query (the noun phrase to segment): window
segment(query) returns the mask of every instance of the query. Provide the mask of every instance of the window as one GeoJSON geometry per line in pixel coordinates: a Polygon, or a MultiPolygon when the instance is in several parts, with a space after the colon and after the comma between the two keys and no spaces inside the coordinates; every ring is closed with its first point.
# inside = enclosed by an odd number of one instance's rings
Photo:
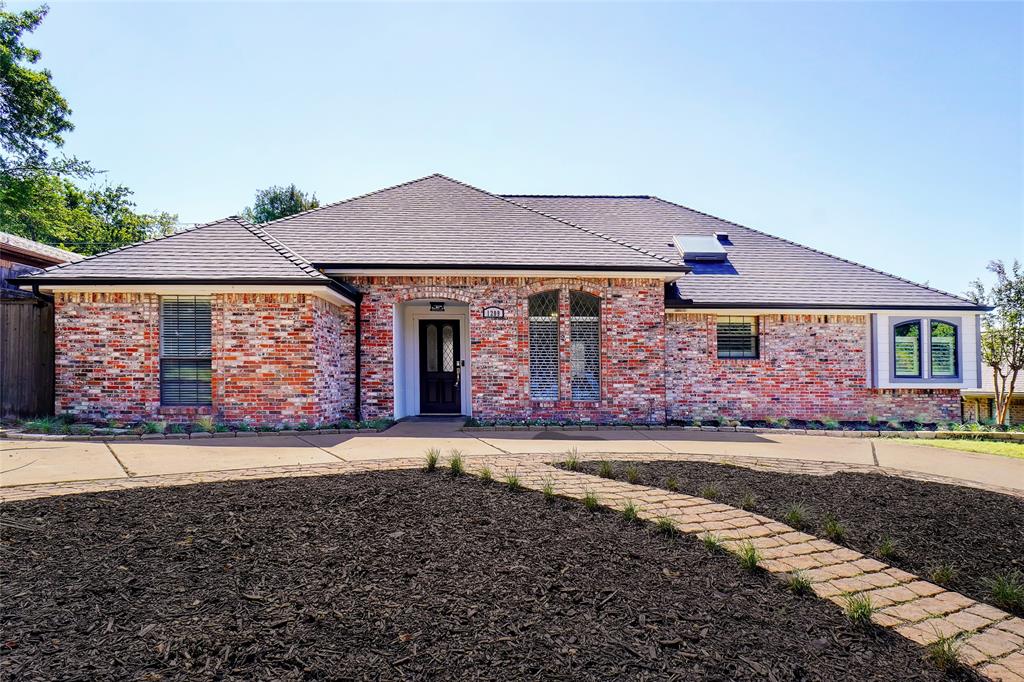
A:
{"type": "Polygon", "coordinates": [[[530,397],[534,400],[557,400],[559,393],[559,368],[558,315],[559,300],[557,291],[548,291],[533,295],[528,299],[529,338],[530,397]]]}
{"type": "Polygon", "coordinates": [[[720,316],[717,321],[717,358],[759,358],[758,317],[720,316]]]}
{"type": "Polygon", "coordinates": [[[596,296],[577,291],[570,292],[571,378],[572,400],[595,401],[600,399],[600,299],[596,296]]]}
{"type": "Polygon", "coordinates": [[[181,405],[198,406],[211,405],[211,306],[209,297],[161,297],[160,334],[160,378],[161,404],[170,406],[181,405]]]}
{"type": "Polygon", "coordinates": [[[893,329],[894,376],[898,378],[916,378],[921,377],[921,325],[919,319],[896,324],[893,329]]]}
{"type": "Polygon", "coordinates": [[[954,378],[958,376],[957,328],[954,324],[939,320],[930,320],[930,364],[932,377],[954,378]]]}

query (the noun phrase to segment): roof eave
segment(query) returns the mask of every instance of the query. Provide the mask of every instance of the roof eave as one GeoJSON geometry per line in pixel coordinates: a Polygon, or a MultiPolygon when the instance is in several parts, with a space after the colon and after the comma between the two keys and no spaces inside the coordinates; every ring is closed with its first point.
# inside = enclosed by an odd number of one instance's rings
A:
{"type": "Polygon", "coordinates": [[[800,303],[760,302],[695,302],[666,296],[665,306],[669,309],[749,309],[842,310],[899,310],[948,311],[971,312],[979,313],[993,310],[991,306],[946,305],[896,304],[879,305],[875,304],[800,303]]]}

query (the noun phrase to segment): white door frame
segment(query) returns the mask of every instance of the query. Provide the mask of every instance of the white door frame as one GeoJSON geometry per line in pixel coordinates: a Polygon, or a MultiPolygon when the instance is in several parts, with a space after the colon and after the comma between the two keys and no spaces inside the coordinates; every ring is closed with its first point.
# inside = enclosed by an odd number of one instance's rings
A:
{"type": "Polygon", "coordinates": [[[469,323],[470,319],[468,304],[457,301],[438,299],[429,300],[445,300],[446,311],[430,312],[428,299],[418,299],[397,305],[395,331],[395,369],[394,374],[395,418],[420,415],[420,383],[419,322],[426,319],[457,319],[460,323],[460,349],[464,365],[461,369],[460,383],[461,399],[461,414],[472,417],[472,366],[469,323]],[[415,305],[419,303],[427,303],[427,305],[415,305]]]}

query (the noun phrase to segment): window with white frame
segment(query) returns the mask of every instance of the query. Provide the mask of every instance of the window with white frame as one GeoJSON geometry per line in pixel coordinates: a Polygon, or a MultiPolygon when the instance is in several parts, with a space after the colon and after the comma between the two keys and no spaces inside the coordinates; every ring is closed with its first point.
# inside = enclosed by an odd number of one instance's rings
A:
{"type": "Polygon", "coordinates": [[[758,318],[751,316],[718,316],[717,321],[717,356],[721,359],[729,359],[738,358],[755,359],[759,357],[759,341],[758,318]]]}
{"type": "Polygon", "coordinates": [[[570,343],[571,383],[572,399],[580,401],[595,401],[600,399],[600,298],[582,291],[571,291],[570,296],[570,343]]]}
{"type": "Polygon", "coordinates": [[[528,301],[529,345],[530,397],[534,400],[557,400],[559,395],[559,319],[558,315],[559,291],[545,291],[530,296],[528,301]]]}
{"type": "Polygon", "coordinates": [[[169,406],[205,406],[211,404],[211,303],[209,297],[187,296],[161,297],[160,322],[160,386],[161,404],[169,406]]]}

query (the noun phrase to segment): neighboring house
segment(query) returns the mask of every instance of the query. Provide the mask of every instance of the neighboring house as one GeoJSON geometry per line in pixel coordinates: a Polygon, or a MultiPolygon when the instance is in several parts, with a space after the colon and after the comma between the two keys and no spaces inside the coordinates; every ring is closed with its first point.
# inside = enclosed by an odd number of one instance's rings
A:
{"type": "MultiPolygon", "coordinates": [[[[996,414],[995,397],[995,381],[992,368],[986,365],[982,365],[982,382],[980,387],[965,388],[962,392],[962,410],[964,422],[982,422],[995,419],[996,414]]],[[[1007,414],[1008,425],[1024,424],[1024,373],[1020,373],[1015,388],[1015,394],[1007,414]]]]}
{"type": "Polygon", "coordinates": [[[93,418],[186,420],[203,413],[228,422],[289,423],[431,414],[469,414],[481,419],[553,419],[654,423],[718,415],[735,418],[960,419],[960,390],[979,385],[978,314],[984,309],[965,300],[651,196],[497,196],[438,174],[431,176],[257,226],[233,217],[18,279],[19,285],[37,285],[56,299],[58,411],[93,418]]]}
{"type": "Polygon", "coordinates": [[[54,407],[54,354],[53,307],[48,300],[10,284],[9,279],[37,272],[44,268],[57,264],[83,260],[83,256],[4,232],[0,232],[0,416],[32,417],[52,414],[54,407]]]}
{"type": "Polygon", "coordinates": [[[5,232],[0,232],[0,297],[9,298],[13,297],[22,298],[33,296],[30,292],[22,291],[15,285],[9,283],[8,279],[32,273],[57,264],[81,261],[84,256],[5,232]]]}

